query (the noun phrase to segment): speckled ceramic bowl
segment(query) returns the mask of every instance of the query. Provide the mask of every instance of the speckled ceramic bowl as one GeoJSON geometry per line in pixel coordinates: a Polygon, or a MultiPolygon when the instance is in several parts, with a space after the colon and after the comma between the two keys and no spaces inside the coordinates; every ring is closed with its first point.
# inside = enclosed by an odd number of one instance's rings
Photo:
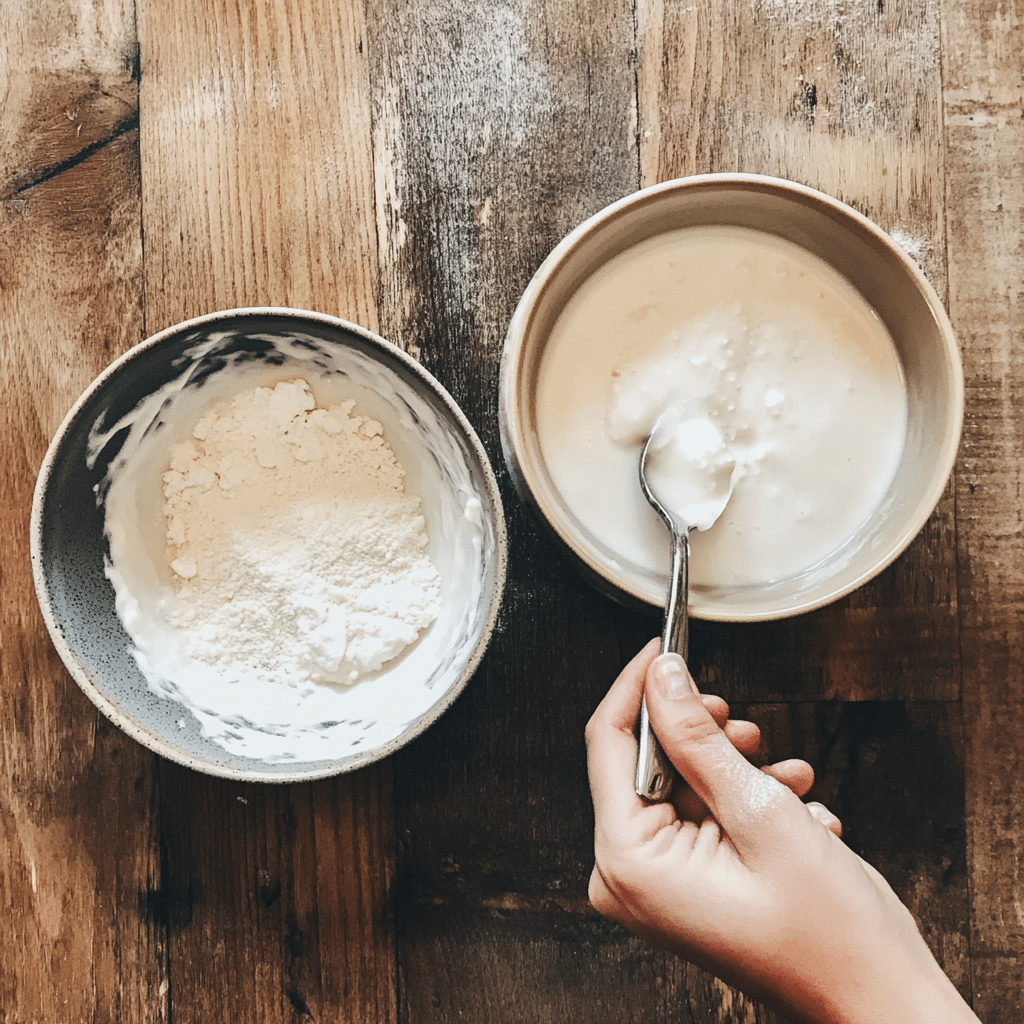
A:
{"type": "MultiPolygon", "coordinates": [[[[499,607],[505,575],[506,543],[502,508],[493,472],[479,439],[455,402],[433,377],[404,352],[366,330],[331,316],[280,307],[224,311],[192,320],[156,334],[115,361],[82,395],[56,434],[41,467],[31,512],[31,557],[37,596],[56,649],[87,696],[119,727],[152,750],[182,764],[215,775],[245,780],[288,782],[347,772],[391,753],[423,731],[447,709],[471,677],[489,641],[499,607]],[[115,594],[104,570],[109,554],[102,500],[108,466],[133,442],[126,426],[150,396],[167,386],[211,392],[232,384],[223,375],[238,368],[282,379],[314,373],[361,390],[356,409],[384,422],[388,439],[407,472],[407,490],[421,496],[430,539],[430,555],[442,576],[441,615],[396,662],[351,688],[360,693],[359,709],[326,723],[311,743],[296,741],[294,753],[268,759],[244,756],[210,740],[192,711],[147,682],[115,607],[115,594]]],[[[173,406],[154,402],[145,433],[179,425],[161,422],[173,406]]]]}
{"type": "Polygon", "coordinates": [[[834,268],[859,291],[887,327],[902,366],[908,394],[907,436],[900,464],[879,509],[831,559],[791,578],[763,584],[691,589],[690,607],[693,617],[723,621],[755,621],[784,617],[819,607],[853,590],[891,563],[918,533],[939,500],[955,460],[963,414],[963,376],[954,334],[940,300],[920,269],[885,232],[850,207],[815,190],[783,179],[743,174],[693,176],[663,183],[629,196],[597,213],[569,234],[545,260],[523,294],[508,328],[502,360],[499,390],[500,427],[506,460],[519,493],[555,536],[584,575],[601,590],[625,603],[662,606],[667,588],[667,570],[660,574],[629,562],[593,535],[567,505],[548,470],[537,434],[537,387],[546,348],[559,316],[584,282],[607,262],[637,244],[676,229],[714,224],[754,229],[798,245],[834,268]]]}

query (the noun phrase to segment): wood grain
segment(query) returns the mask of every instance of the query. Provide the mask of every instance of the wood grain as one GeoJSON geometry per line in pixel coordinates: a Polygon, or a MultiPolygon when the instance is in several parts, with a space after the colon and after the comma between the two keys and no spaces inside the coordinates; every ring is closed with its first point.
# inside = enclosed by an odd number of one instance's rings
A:
{"type": "MultiPolygon", "coordinates": [[[[582,724],[623,658],[614,637],[618,610],[580,583],[511,493],[500,456],[496,418],[497,367],[504,331],[520,292],[549,249],[582,218],[637,187],[631,13],[629,4],[578,5],[523,2],[488,6],[457,0],[403,4],[369,3],[367,21],[378,27],[371,46],[375,143],[384,294],[381,319],[386,334],[413,350],[455,396],[481,434],[501,477],[510,531],[509,581],[497,634],[471,686],[442,720],[395,758],[396,816],[400,844],[396,898],[403,1021],[552,1021],[582,1015],[593,1020],[627,1020],[633,989],[610,967],[629,940],[615,934],[611,945],[593,935],[609,933],[587,908],[585,882],[592,858],[582,745],[582,724]]],[[[649,953],[647,963],[628,968],[653,992],[664,957],[649,953]]]]}
{"type": "Polygon", "coordinates": [[[6,4],[0,16],[0,107],[0,195],[11,198],[56,175],[137,126],[137,54],[133,5],[120,0],[100,0],[82,5],[61,0],[43,0],[36,4],[6,4]]]}
{"type": "Polygon", "coordinates": [[[3,1021],[164,1021],[167,980],[164,933],[139,913],[140,897],[160,881],[152,757],[101,717],[66,673],[52,647],[34,597],[29,561],[29,513],[34,479],[51,436],[79,393],[104,365],[142,337],[141,221],[133,64],[134,32],[131,4],[82,5],[52,1],[30,12],[25,5],[5,5],[0,14],[0,125],[0,369],[2,520],[0,531],[0,860],[0,1017],[3,1021]]]}
{"type": "Polygon", "coordinates": [[[951,316],[964,348],[968,410],[957,481],[957,510],[960,527],[960,581],[967,808],[972,899],[973,982],[978,1013],[987,1022],[1018,1022],[1024,1010],[1024,864],[1020,839],[1024,828],[1024,646],[1021,629],[1024,595],[1021,494],[1024,483],[1024,376],[1018,344],[1024,319],[1024,243],[1020,226],[1024,207],[1024,93],[1019,56],[1024,43],[1024,10],[1019,3],[945,4],[945,115],[948,177],[947,204],[951,316]]]}
{"type": "Polygon", "coordinates": [[[374,765],[354,775],[306,785],[274,786],[222,782],[162,761],[160,768],[163,887],[150,895],[149,914],[167,929],[173,1021],[206,1021],[228,1013],[249,1021],[334,1020],[383,1022],[393,1018],[395,1001],[390,896],[393,841],[388,765],[374,765]]]}
{"type": "MultiPolygon", "coordinates": [[[[695,173],[742,171],[780,176],[808,184],[846,202],[894,234],[923,267],[941,296],[945,294],[943,148],[939,62],[940,21],[938,5],[928,0],[896,4],[848,4],[833,0],[737,0],[729,5],[702,0],[684,5],[651,0],[638,5],[638,95],[640,154],[643,185],[695,173]]],[[[694,634],[693,657],[701,685],[735,699],[956,699],[959,689],[955,524],[951,487],[923,532],[893,567],[843,601],[815,613],[757,627],[704,626],[694,634]]]]}
{"type": "Polygon", "coordinates": [[[360,3],[310,4],[292,0],[278,4],[235,4],[218,0],[204,0],[182,11],[179,4],[151,0],[139,7],[141,143],[146,243],[147,327],[151,332],[196,314],[239,306],[286,305],[336,314],[373,330],[377,327],[374,199],[364,21],[360,3]]]}
{"type": "Polygon", "coordinates": [[[422,362],[443,379],[482,436],[500,470],[497,430],[497,368],[507,323],[522,288],[551,247],[580,220],[636,187],[633,73],[630,66],[632,19],[629,6],[617,1],[581,16],[576,4],[520,1],[486,6],[465,0],[395,5],[369,0],[366,20],[376,28],[371,43],[375,157],[385,336],[421,353],[422,362]]]}
{"type": "MultiPolygon", "coordinates": [[[[341,315],[373,330],[377,325],[374,202],[365,34],[360,4],[236,4],[211,0],[188,7],[154,0],[139,5],[141,162],[142,166],[147,327],[151,332],[199,313],[241,305],[288,305],[341,315]]],[[[394,854],[389,771],[372,769],[327,784],[244,787],[161,765],[161,832],[169,876],[161,898],[167,920],[174,1020],[341,1020],[379,1024],[395,1018],[395,968],[389,891],[394,854]]]]}
{"type": "Polygon", "coordinates": [[[1024,319],[1024,96],[1022,0],[888,0],[854,5],[844,0],[621,0],[589,5],[537,0],[287,0],[264,4],[217,0],[41,0],[0,7],[0,508],[0,1022],[430,1021],[770,1023],[778,1018],[712,978],[640,942],[595,914],[586,900],[593,824],[586,783],[582,726],[621,666],[661,625],[604,599],[582,582],[514,495],[499,450],[495,388],[504,329],[521,291],[550,248],[584,217],[644,184],[702,171],[746,170],[792,177],[845,200],[892,232],[947,299],[964,352],[969,412],[956,477],[924,531],[897,563],[842,603],[790,621],[746,627],[696,623],[691,658],[702,687],[725,694],[762,726],[765,758],[804,756],[819,769],[814,794],[842,815],[849,844],[882,869],[911,908],[938,958],[987,1024],[1017,1024],[1024,971],[1024,647],[1023,370],[1016,346],[1024,319]],[[249,786],[203,777],[150,755],[98,715],[61,667],[39,617],[28,567],[28,512],[35,475],[49,439],[73,400],[103,366],[145,335],[194,314],[244,304],[285,304],[334,312],[380,332],[420,357],[461,403],[488,448],[505,496],[512,553],[505,602],[490,650],[463,696],[431,729],[386,763],[309,786],[249,786]]]}

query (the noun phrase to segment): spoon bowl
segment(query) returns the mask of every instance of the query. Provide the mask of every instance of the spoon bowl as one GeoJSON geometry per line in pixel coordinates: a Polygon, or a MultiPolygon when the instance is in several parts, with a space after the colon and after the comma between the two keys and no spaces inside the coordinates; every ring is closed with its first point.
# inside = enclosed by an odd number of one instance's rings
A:
{"type": "Polygon", "coordinates": [[[670,528],[708,530],[719,519],[730,499],[736,483],[745,471],[716,424],[704,416],[688,416],[680,410],[670,408],[659,416],[645,442],[641,453],[640,476],[644,495],[670,528]]]}

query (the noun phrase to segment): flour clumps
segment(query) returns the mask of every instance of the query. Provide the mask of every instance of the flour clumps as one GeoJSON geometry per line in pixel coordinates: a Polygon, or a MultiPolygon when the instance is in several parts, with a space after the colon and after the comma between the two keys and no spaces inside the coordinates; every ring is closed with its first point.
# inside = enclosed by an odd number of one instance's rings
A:
{"type": "Polygon", "coordinates": [[[227,682],[280,683],[311,693],[317,684],[351,684],[396,657],[434,621],[439,611],[440,578],[427,553],[428,536],[419,498],[404,493],[404,472],[377,421],[357,414],[352,399],[330,408],[319,408],[306,380],[292,380],[242,393],[198,421],[191,439],[172,448],[169,470],[163,475],[168,563],[173,571],[175,595],[165,610],[168,621],[182,632],[191,658],[210,666],[227,682]]]}

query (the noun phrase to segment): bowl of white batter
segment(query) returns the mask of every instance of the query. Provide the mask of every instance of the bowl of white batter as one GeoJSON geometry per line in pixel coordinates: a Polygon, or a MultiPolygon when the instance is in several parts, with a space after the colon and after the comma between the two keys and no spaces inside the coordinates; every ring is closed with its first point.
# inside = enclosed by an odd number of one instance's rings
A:
{"type": "Polygon", "coordinates": [[[721,518],[708,530],[691,532],[690,614],[713,621],[759,621],[797,614],[833,601],[877,574],[903,551],[931,515],[953,467],[963,418],[963,375],[956,342],[941,301],[920,269],[887,234],[853,209],[813,189],[777,178],[728,173],[665,182],[622,199],[581,224],[552,251],[527,287],[509,325],[501,364],[499,411],[504,454],[518,491],[590,581],[621,602],[659,607],[665,600],[669,559],[667,532],[638,487],[637,462],[643,442],[663,414],[711,425],[724,439],[734,471],[732,495],[721,518]]]}
{"type": "Polygon", "coordinates": [[[189,767],[228,778],[284,782],[316,778],[354,769],[391,753],[430,726],[464,688],[484,653],[498,613],[505,573],[506,543],[502,507],[492,469],[478,437],[450,394],[411,357],[375,334],[335,317],[282,307],[217,312],[164,330],[119,358],[86,390],[58,430],[39,472],[31,519],[32,561],[38,599],[56,649],[87,696],[116,724],[151,749],[189,767]]]}

